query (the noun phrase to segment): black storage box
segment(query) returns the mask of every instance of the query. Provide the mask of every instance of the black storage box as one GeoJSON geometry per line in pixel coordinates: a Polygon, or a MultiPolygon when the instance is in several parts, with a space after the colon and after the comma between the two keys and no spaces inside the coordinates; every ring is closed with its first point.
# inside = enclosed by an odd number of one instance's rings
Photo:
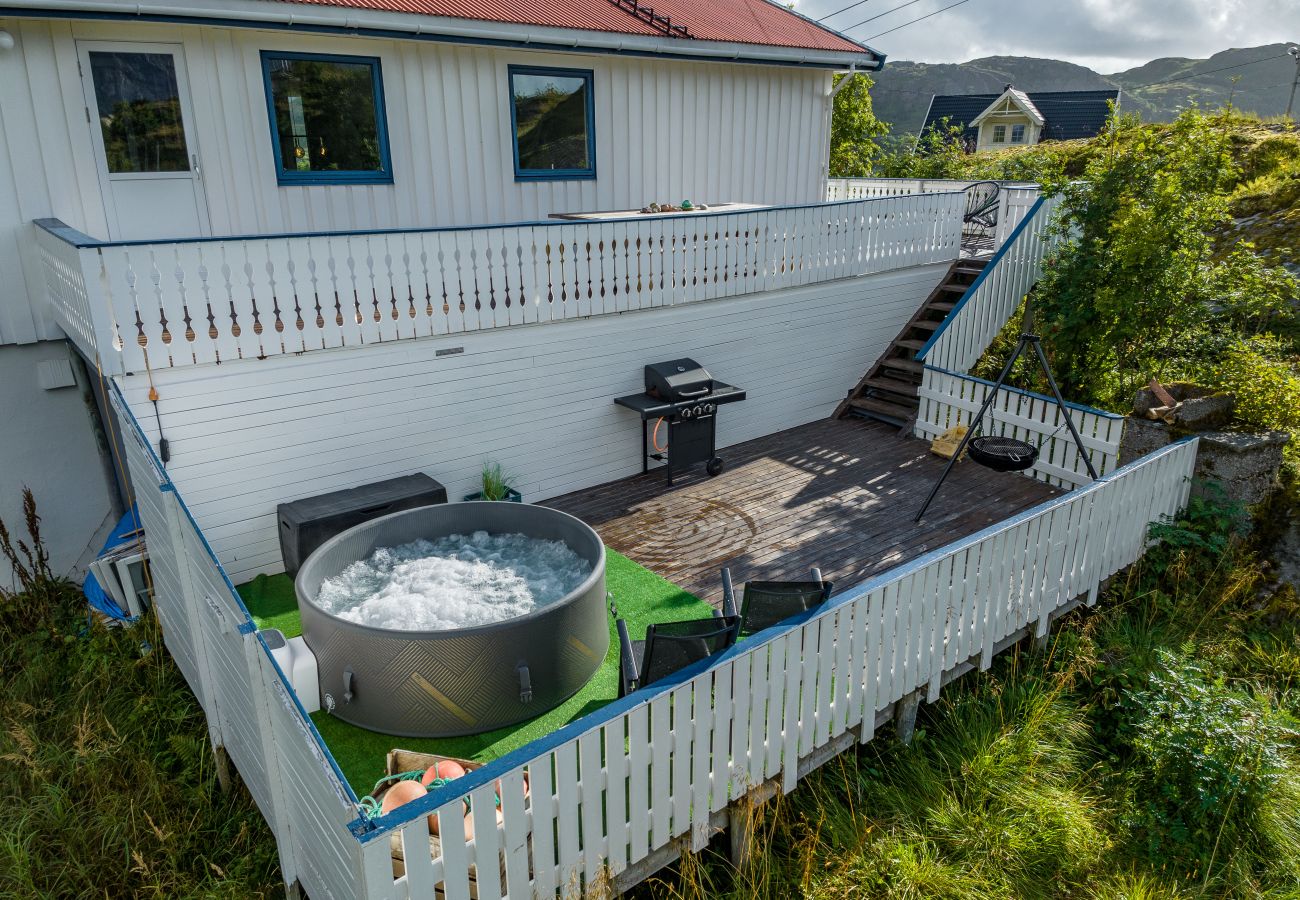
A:
{"type": "Polygon", "coordinates": [[[329,538],[360,523],[388,514],[412,508],[448,502],[447,493],[443,485],[426,475],[419,473],[277,505],[277,514],[281,552],[286,573],[293,576],[309,555],[329,538]]]}

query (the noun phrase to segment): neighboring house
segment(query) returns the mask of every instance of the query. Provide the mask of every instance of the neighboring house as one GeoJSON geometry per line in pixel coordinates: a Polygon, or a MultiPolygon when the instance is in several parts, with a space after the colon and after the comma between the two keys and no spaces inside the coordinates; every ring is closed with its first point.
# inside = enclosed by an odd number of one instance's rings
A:
{"type": "MultiPolygon", "coordinates": [[[[471,226],[544,219],[553,213],[641,207],[656,202],[788,204],[818,201],[825,187],[832,71],[879,69],[884,57],[767,0],[664,0],[651,9],[626,0],[527,0],[513,5],[435,0],[234,0],[217,4],[181,0],[155,5],[21,0],[0,13],[0,401],[9,427],[0,448],[0,517],[17,531],[21,486],[34,488],[59,572],[75,573],[102,539],[126,493],[109,455],[100,372],[120,375],[102,343],[99,358],[73,353],[43,300],[46,275],[33,237],[33,220],[55,218],[97,240],[121,241],[471,226]]],[[[203,318],[171,323],[189,334],[218,328],[214,304],[203,318]]],[[[201,270],[228,288],[248,278],[237,268],[201,270]]],[[[170,264],[156,259],[130,288],[142,290],[170,264]]]]}
{"type": "Polygon", "coordinates": [[[932,99],[921,132],[943,123],[963,129],[963,139],[969,151],[981,151],[1012,146],[1034,144],[1047,140],[1069,140],[1096,136],[1104,126],[1112,104],[1118,107],[1121,95],[1120,90],[1061,91],[1027,93],[1008,84],[1001,94],[935,95],[932,99]]]}

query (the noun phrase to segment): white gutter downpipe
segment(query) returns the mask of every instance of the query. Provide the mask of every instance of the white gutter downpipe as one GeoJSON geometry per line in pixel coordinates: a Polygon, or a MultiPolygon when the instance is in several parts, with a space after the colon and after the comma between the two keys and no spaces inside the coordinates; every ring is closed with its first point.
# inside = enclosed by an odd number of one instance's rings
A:
{"type": "Polygon", "coordinates": [[[828,99],[832,102],[839,92],[846,87],[859,71],[856,64],[850,64],[850,68],[844,73],[845,77],[835,86],[828,96],[828,99]]]}

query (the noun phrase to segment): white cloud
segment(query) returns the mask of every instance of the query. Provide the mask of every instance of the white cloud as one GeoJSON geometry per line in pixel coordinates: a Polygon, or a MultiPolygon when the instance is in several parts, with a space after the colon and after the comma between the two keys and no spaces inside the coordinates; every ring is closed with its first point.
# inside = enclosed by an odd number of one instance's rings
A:
{"type": "MultiPolygon", "coordinates": [[[[829,19],[826,24],[843,29],[872,16],[888,13],[848,33],[896,59],[932,62],[958,62],[989,55],[1039,56],[1069,60],[1105,72],[1122,70],[1164,56],[1204,57],[1229,48],[1300,40],[1300,4],[1292,0],[970,0],[962,5],[889,34],[874,36],[948,5],[954,0],[923,0],[897,10],[905,0],[871,0],[829,19]]],[[[815,18],[847,5],[844,0],[799,0],[798,11],[815,18]]]]}

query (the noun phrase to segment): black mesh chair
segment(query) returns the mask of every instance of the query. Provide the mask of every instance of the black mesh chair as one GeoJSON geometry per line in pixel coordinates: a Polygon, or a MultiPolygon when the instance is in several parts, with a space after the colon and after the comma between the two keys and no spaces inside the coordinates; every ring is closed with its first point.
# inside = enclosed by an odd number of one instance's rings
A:
{"type": "MultiPolygon", "coordinates": [[[[822,579],[819,569],[813,568],[811,580],[794,582],[766,581],[753,581],[745,583],[739,612],[741,635],[753,634],[775,625],[795,615],[820,605],[829,599],[834,584],[822,579]]],[[[724,600],[723,610],[726,615],[736,615],[735,595],[730,569],[722,568],[724,600]]]]}
{"type": "Polygon", "coordinates": [[[738,616],[716,614],[712,618],[649,624],[643,641],[631,641],[625,620],[619,618],[616,624],[621,646],[619,697],[623,696],[657,681],[734,645],[738,639],[740,621],[738,616]]]}
{"type": "Polygon", "coordinates": [[[971,185],[965,190],[966,204],[963,220],[963,237],[977,243],[985,238],[989,230],[997,227],[1000,203],[999,198],[1002,186],[996,181],[981,181],[971,185]]]}

